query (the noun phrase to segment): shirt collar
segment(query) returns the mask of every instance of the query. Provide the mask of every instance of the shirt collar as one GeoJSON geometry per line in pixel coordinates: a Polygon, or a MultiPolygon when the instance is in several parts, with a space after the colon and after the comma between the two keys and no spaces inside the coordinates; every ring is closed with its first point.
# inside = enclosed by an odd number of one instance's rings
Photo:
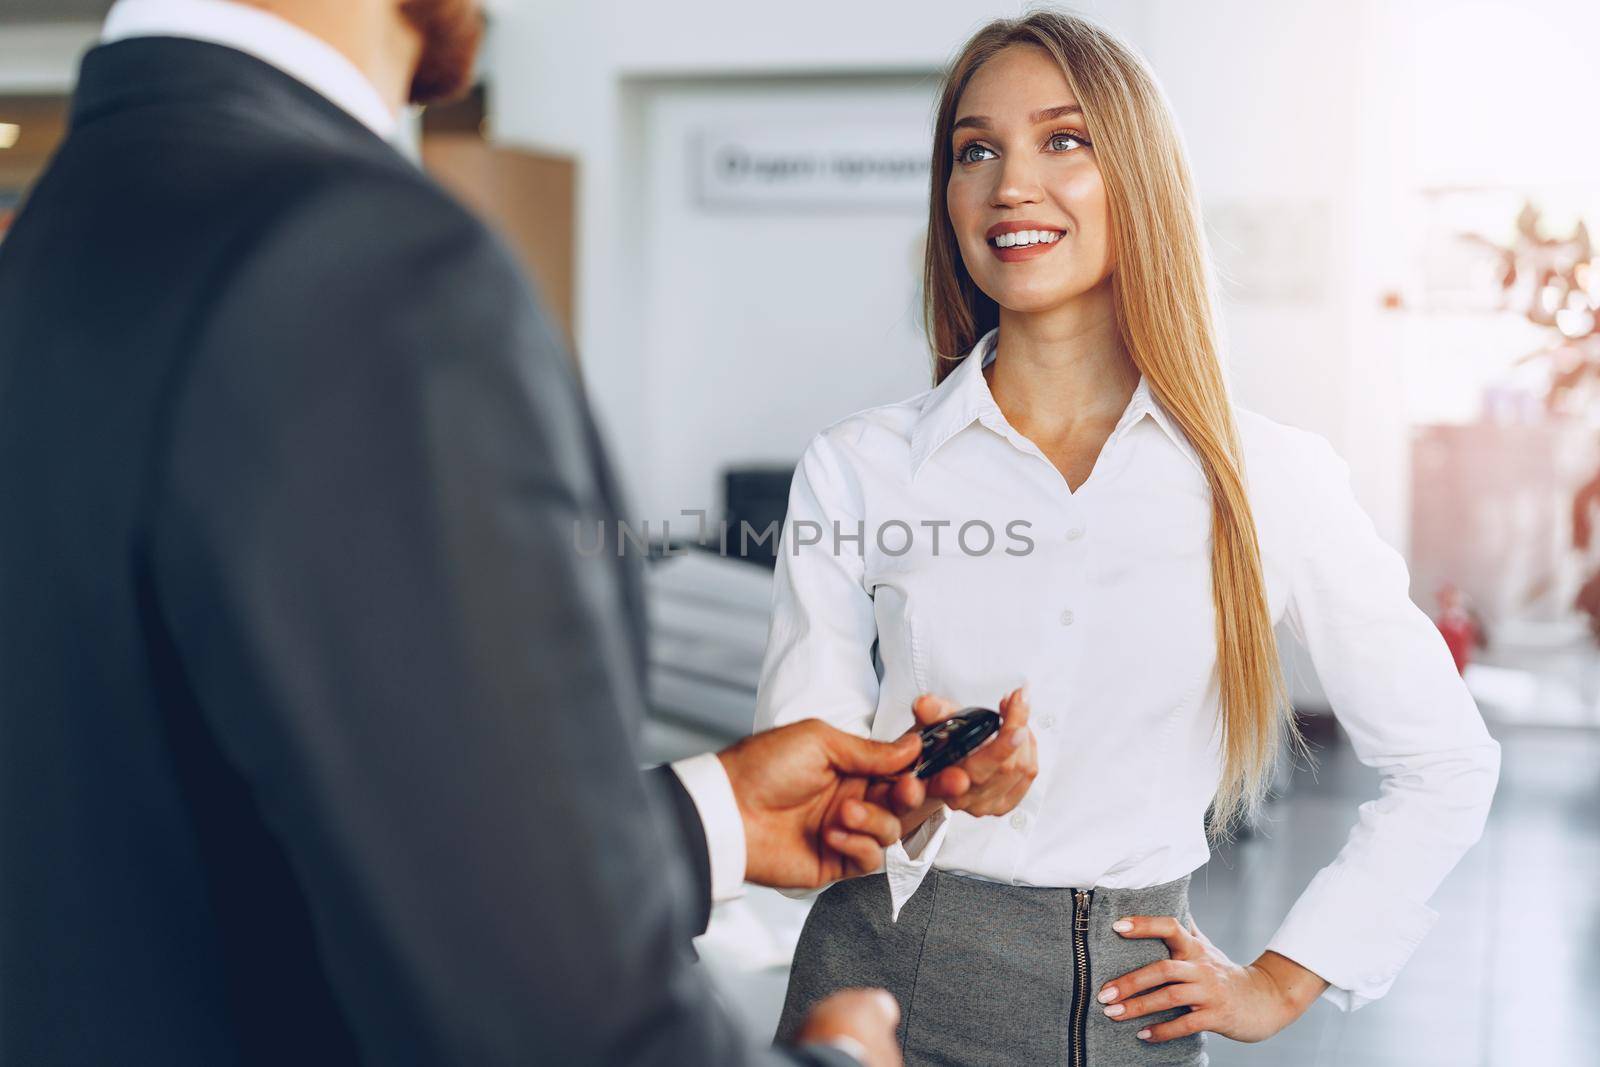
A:
{"type": "Polygon", "coordinates": [[[108,15],[101,38],[103,44],[138,37],[180,37],[229,47],[272,65],[327,98],[385,140],[394,140],[400,129],[399,118],[385,104],[380,93],[354,63],[322,39],[266,11],[229,0],[118,0],[108,15]]]}
{"type": "MultiPolygon", "coordinates": [[[[931,455],[958,433],[976,421],[1004,435],[1008,428],[981,370],[995,359],[998,328],[984,335],[955,369],[927,396],[911,437],[911,477],[915,477],[931,455]]],[[[1192,445],[1154,395],[1146,378],[1141,374],[1138,384],[1111,437],[1114,441],[1147,415],[1159,426],[1172,444],[1203,473],[1204,469],[1192,445]]]]}

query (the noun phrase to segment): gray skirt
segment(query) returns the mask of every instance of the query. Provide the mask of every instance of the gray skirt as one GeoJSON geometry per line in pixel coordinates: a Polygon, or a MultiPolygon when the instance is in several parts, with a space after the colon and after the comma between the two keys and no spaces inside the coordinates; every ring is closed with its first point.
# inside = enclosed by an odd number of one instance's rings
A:
{"type": "Polygon", "coordinates": [[[1096,888],[1085,890],[1004,885],[932,870],[893,923],[887,879],[883,874],[837,882],[817,898],[798,943],[778,1032],[779,1041],[791,1038],[815,1002],[840,989],[865,986],[888,988],[902,1007],[899,1037],[907,1067],[982,1067],[1056,1064],[1066,1067],[1205,1066],[1203,1033],[1151,1045],[1136,1038],[1139,1029],[1180,1016],[1187,1008],[1172,1009],[1125,1022],[1107,1018],[1095,997],[1106,982],[1170,954],[1158,939],[1123,939],[1110,926],[1123,915],[1169,915],[1188,922],[1187,877],[1145,889],[1096,888]]]}

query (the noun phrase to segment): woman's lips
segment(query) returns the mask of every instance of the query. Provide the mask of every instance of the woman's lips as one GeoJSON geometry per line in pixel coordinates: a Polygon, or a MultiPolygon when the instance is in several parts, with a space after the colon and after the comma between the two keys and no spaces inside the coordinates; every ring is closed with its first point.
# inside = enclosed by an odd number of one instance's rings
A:
{"type": "Polygon", "coordinates": [[[1055,241],[1021,246],[999,247],[990,241],[986,243],[991,253],[1000,261],[1010,263],[1034,259],[1044,255],[1063,242],[1059,235],[1055,241]]]}

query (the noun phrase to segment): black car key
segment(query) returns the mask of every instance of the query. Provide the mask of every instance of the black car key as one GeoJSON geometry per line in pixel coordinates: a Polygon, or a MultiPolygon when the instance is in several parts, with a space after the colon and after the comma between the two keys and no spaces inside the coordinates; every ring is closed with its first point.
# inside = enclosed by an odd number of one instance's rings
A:
{"type": "Polygon", "coordinates": [[[987,708],[970,707],[921,731],[921,756],[911,769],[918,778],[926,779],[961,761],[974,752],[998,732],[1002,721],[998,713],[987,708]]]}

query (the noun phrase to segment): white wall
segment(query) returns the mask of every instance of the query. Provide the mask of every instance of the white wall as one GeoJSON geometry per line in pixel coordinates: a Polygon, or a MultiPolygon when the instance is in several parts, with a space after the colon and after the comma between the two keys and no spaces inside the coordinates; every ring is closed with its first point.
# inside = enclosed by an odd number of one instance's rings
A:
{"type": "Polygon", "coordinates": [[[1403,547],[1407,536],[1407,437],[1398,323],[1379,310],[1379,293],[1396,283],[1400,257],[1395,221],[1410,191],[1409,155],[1392,151],[1406,121],[1406,21],[1396,5],[1367,0],[1337,3],[1265,3],[1258,0],[1227,0],[1199,5],[1176,0],[1150,0],[1143,49],[1167,90],[1184,132],[1221,262],[1274,253],[1274,242],[1229,249],[1229,237],[1244,237],[1221,225],[1233,209],[1270,223],[1304,221],[1282,266],[1253,261],[1240,264],[1269,291],[1274,274],[1307,270],[1305,295],[1271,298],[1224,284],[1224,317],[1231,374],[1239,401],[1265,414],[1326,435],[1350,464],[1357,491],[1386,539],[1403,547]]]}
{"type": "Polygon", "coordinates": [[[46,25],[16,24],[0,27],[0,94],[25,93],[65,93],[70,91],[75,82],[78,63],[82,55],[95,41],[99,28],[98,23],[59,23],[46,25]]]}
{"type": "Polygon", "coordinates": [[[858,81],[805,78],[788,81],[768,79],[751,82],[704,81],[637,84],[643,132],[623,154],[628,172],[640,174],[647,190],[641,227],[635,234],[646,289],[639,346],[645,390],[649,475],[638,502],[646,514],[671,517],[689,506],[720,510],[716,472],[731,459],[791,463],[822,425],[861,408],[905,398],[928,387],[928,359],[918,323],[921,239],[926,227],[924,200],[897,207],[820,210],[703,204],[694,169],[694,147],[702,131],[770,129],[794,138],[858,125],[915,130],[910,143],[923,146],[934,92],[927,78],[858,81]]]}

